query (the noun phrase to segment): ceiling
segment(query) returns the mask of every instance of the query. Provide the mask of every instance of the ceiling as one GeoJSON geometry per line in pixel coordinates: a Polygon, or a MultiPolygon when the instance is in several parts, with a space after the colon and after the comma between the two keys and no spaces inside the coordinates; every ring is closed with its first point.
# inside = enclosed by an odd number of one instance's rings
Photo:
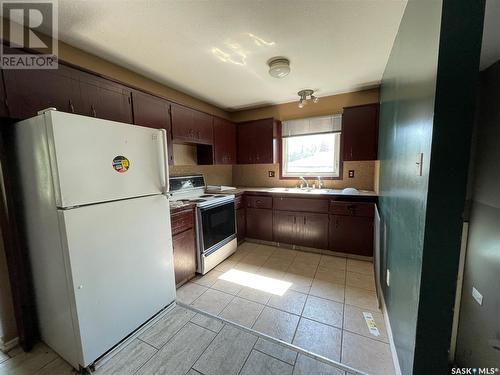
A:
{"type": "Polygon", "coordinates": [[[235,110],[297,100],[297,91],[304,88],[316,89],[319,96],[334,94],[372,87],[380,83],[407,1],[391,0],[365,0],[355,1],[321,0],[308,1],[296,0],[220,0],[198,1],[158,0],[59,0],[59,39],[145,76],[228,110],[235,110]],[[283,79],[272,78],[268,73],[267,60],[275,56],[285,56],[291,60],[291,74],[283,79]]]}
{"type": "Polygon", "coordinates": [[[500,18],[500,1],[496,0],[487,0],[486,2],[485,15],[482,44],[480,66],[481,70],[485,69],[500,59],[500,22],[498,21],[500,18]]]}

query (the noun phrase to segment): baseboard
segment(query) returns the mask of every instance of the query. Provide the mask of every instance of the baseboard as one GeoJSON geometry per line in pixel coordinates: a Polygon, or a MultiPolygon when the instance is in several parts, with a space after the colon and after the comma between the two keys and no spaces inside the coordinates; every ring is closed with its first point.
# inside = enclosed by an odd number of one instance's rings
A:
{"type": "Polygon", "coordinates": [[[5,352],[5,353],[9,351],[15,347],[19,344],[19,338],[17,337],[7,342],[4,342],[1,338],[0,341],[0,351],[5,352]]]}
{"type": "Polygon", "coordinates": [[[396,375],[402,375],[401,369],[400,367],[396,349],[394,342],[393,336],[388,313],[385,302],[385,299],[383,294],[381,291],[380,296],[382,306],[382,310],[384,318],[390,346],[392,357],[396,375]]]}

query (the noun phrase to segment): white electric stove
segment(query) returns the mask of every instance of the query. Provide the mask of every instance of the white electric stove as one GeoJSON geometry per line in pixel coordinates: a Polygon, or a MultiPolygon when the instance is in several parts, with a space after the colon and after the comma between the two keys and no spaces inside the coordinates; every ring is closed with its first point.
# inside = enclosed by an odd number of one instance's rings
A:
{"type": "Polygon", "coordinates": [[[196,222],[197,254],[198,258],[197,269],[198,273],[205,274],[235,252],[237,247],[235,209],[235,196],[232,194],[205,194],[206,187],[203,175],[194,175],[190,176],[184,176],[172,177],[169,179],[170,187],[170,201],[171,207],[181,207],[188,204],[196,204],[196,222]]]}

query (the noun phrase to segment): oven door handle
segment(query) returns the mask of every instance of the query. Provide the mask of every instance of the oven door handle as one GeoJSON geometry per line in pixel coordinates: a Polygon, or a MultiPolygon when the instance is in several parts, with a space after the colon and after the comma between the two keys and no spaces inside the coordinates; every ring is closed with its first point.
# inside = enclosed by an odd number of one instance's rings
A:
{"type": "Polygon", "coordinates": [[[234,205],[235,203],[234,198],[233,200],[218,202],[214,203],[210,205],[202,206],[204,207],[199,207],[200,212],[204,212],[211,209],[222,206],[232,204],[234,205]]]}

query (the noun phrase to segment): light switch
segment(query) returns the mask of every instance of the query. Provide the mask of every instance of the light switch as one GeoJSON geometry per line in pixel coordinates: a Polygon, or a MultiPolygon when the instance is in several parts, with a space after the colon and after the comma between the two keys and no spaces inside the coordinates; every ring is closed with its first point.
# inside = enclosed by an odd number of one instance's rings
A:
{"type": "Polygon", "coordinates": [[[423,174],[423,153],[418,153],[417,155],[416,164],[416,168],[417,176],[422,176],[423,174]]]}
{"type": "Polygon", "coordinates": [[[350,178],[354,178],[355,174],[355,170],[349,170],[348,173],[348,177],[350,178]]]}
{"type": "Polygon", "coordinates": [[[268,177],[272,178],[275,177],[275,171],[268,171],[268,177]]]}
{"type": "Polygon", "coordinates": [[[481,293],[474,287],[472,287],[472,295],[473,297],[480,306],[482,306],[483,297],[481,293]]]}

